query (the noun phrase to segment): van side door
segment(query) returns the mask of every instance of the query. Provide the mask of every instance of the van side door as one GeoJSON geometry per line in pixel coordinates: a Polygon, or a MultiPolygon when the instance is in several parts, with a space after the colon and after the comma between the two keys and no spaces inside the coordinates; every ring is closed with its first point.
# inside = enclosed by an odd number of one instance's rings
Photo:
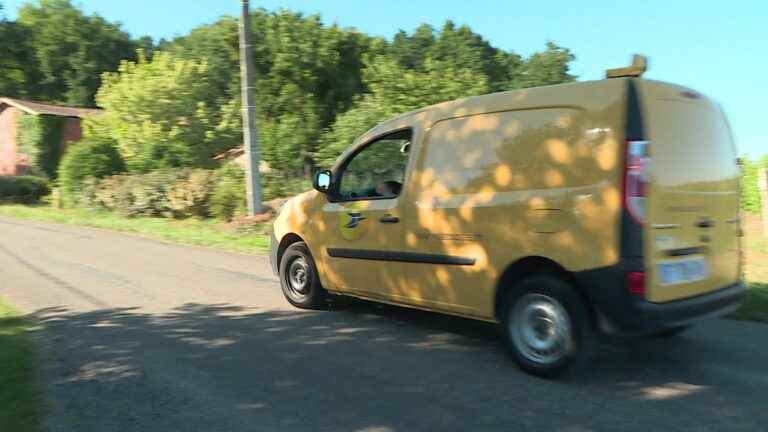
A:
{"type": "Polygon", "coordinates": [[[329,202],[322,207],[323,226],[327,227],[324,253],[325,277],[330,289],[342,292],[358,293],[366,297],[377,298],[389,298],[391,293],[397,290],[404,276],[402,264],[397,258],[397,253],[403,249],[403,227],[401,211],[401,195],[406,177],[412,133],[411,128],[381,135],[360,146],[339,164],[335,171],[329,202]]]}

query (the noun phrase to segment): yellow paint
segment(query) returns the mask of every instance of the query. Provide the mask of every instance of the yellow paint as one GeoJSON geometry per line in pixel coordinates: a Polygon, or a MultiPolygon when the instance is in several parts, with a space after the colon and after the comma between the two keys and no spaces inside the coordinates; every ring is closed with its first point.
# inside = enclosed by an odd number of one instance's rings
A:
{"type": "Polygon", "coordinates": [[[511,183],[512,179],[512,172],[511,168],[507,165],[499,165],[496,169],[494,173],[494,177],[495,181],[498,186],[506,187],[511,183]]]}
{"type": "Polygon", "coordinates": [[[560,139],[556,139],[549,139],[544,143],[547,149],[552,160],[558,164],[568,164],[572,162],[571,148],[564,140],[560,139]]]}

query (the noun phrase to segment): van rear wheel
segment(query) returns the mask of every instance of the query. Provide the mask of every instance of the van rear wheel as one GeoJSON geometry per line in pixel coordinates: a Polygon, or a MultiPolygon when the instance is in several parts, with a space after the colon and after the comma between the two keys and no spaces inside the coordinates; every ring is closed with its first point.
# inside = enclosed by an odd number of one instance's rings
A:
{"type": "Polygon", "coordinates": [[[569,284],[552,276],[542,275],[526,278],[511,288],[503,307],[501,319],[504,338],[509,351],[515,361],[524,371],[543,377],[555,377],[585,362],[593,351],[595,336],[586,306],[580,297],[569,284]]]}
{"type": "Polygon", "coordinates": [[[285,297],[293,306],[304,309],[320,309],[325,306],[328,295],[327,291],[323,288],[319,280],[315,263],[305,242],[297,242],[290,245],[285,251],[280,262],[279,272],[281,287],[285,297]]]}

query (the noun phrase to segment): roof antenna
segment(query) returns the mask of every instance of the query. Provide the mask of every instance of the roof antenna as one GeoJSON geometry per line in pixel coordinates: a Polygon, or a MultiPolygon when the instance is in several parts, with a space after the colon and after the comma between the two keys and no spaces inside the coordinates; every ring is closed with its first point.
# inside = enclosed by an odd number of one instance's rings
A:
{"type": "Polygon", "coordinates": [[[647,59],[645,56],[638,54],[634,54],[631,66],[620,68],[606,70],[606,78],[635,77],[641,77],[647,71],[647,59]]]}

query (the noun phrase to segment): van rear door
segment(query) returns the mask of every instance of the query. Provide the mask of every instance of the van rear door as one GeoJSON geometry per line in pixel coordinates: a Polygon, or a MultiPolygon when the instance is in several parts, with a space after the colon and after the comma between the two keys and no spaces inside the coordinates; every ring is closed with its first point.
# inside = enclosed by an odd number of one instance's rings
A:
{"type": "Polygon", "coordinates": [[[697,93],[681,87],[650,81],[639,81],[638,86],[648,133],[650,163],[644,228],[646,267],[646,299],[652,302],[661,303],[701,295],[736,283],[740,277],[739,260],[739,169],[729,127],[722,112],[717,105],[697,93]]]}

